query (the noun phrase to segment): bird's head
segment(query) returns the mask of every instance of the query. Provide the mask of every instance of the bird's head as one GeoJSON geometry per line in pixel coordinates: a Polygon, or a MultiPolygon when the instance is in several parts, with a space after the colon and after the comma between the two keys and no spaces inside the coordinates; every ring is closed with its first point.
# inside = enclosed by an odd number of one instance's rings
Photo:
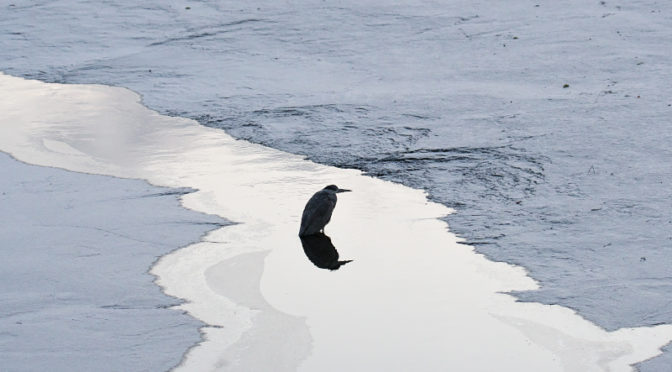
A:
{"type": "Polygon", "coordinates": [[[329,185],[324,188],[324,190],[329,190],[334,192],[336,193],[349,192],[352,190],[346,189],[341,189],[339,188],[335,185],[329,185]]]}

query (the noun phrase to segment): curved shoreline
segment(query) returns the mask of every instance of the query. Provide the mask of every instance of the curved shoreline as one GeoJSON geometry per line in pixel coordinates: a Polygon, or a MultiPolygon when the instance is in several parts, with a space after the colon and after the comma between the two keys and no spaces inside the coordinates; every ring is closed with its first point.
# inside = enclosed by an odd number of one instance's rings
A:
{"type": "MultiPolygon", "coordinates": [[[[193,349],[182,366],[186,369],[242,368],[259,363],[293,371],[297,365],[308,370],[330,359],[332,369],[386,367],[402,368],[406,359],[416,366],[456,366],[560,369],[575,368],[629,370],[630,365],[660,353],[659,348],[672,338],[672,325],[605,332],[564,307],[519,303],[502,292],[535,288],[535,284],[520,267],[488,261],[458,241],[437,218],[450,212],[446,207],[428,202],[423,192],[361,175],[358,171],[338,169],[307,162],[300,157],[233,139],[221,131],[202,127],[190,120],[162,116],[140,105],[138,95],[125,89],[101,86],[47,84],[1,75],[3,111],[7,113],[0,126],[0,148],[28,162],[123,177],[147,179],[151,184],[196,188],[200,191],[182,197],[184,207],[225,217],[241,223],[211,232],[203,241],[163,257],[153,269],[167,293],[190,301],[179,307],[214,327],[205,329],[206,341],[193,349]],[[343,199],[329,229],[335,244],[357,260],[338,276],[316,271],[297,252],[295,222],[307,195],[331,182],[356,190],[349,199],[343,199]],[[276,315],[286,319],[305,319],[313,341],[313,354],[305,360],[306,349],[301,345],[263,360],[249,350],[269,350],[269,346],[287,344],[282,335],[274,338],[276,315]],[[235,279],[254,287],[258,278],[261,293],[240,292],[235,302],[222,295],[237,286],[218,287],[232,267],[246,266],[235,279]],[[362,358],[358,351],[374,337],[387,340],[362,358]],[[232,262],[255,252],[247,263],[232,262]],[[261,273],[248,269],[258,267],[263,260],[264,269],[261,273]],[[402,359],[390,359],[388,355],[401,355],[402,359]],[[344,357],[334,362],[333,353],[344,357]],[[497,333],[496,341],[485,335],[497,333]],[[27,107],[41,107],[38,113],[27,107]],[[418,342],[428,348],[417,349],[418,342]]],[[[304,335],[300,321],[290,329],[304,335]]]]}

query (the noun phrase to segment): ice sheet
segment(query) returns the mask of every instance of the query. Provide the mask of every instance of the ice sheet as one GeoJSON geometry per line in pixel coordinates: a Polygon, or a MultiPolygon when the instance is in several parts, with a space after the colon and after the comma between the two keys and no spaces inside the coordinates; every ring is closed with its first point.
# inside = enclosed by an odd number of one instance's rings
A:
{"type": "Polygon", "coordinates": [[[163,294],[148,271],[158,257],[195,241],[208,230],[221,226],[227,221],[181,208],[177,198],[190,190],[153,187],[142,181],[89,175],[23,164],[0,152],[0,304],[0,371],[7,372],[47,371],[165,371],[179,364],[184,353],[201,338],[197,329],[203,324],[181,311],[170,309],[181,301],[163,294]]]}

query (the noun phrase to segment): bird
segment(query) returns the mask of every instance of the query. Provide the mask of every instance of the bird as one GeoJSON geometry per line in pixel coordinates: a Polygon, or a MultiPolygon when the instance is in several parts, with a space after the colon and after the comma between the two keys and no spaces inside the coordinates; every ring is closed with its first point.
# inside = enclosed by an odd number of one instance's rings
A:
{"type": "Polygon", "coordinates": [[[310,198],[305,207],[302,215],[301,224],[298,236],[303,237],[320,233],[324,231],[324,227],[330,220],[337,201],[336,193],[348,192],[352,190],[338,188],[336,185],[329,185],[317,192],[310,198]]]}

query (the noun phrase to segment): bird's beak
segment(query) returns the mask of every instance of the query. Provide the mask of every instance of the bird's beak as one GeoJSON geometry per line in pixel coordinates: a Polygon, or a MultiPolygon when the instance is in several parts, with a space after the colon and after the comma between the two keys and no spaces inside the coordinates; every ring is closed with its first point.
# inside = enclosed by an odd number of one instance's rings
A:
{"type": "Polygon", "coordinates": [[[352,191],[348,189],[339,189],[335,192],[337,193],[350,192],[352,191]]]}

